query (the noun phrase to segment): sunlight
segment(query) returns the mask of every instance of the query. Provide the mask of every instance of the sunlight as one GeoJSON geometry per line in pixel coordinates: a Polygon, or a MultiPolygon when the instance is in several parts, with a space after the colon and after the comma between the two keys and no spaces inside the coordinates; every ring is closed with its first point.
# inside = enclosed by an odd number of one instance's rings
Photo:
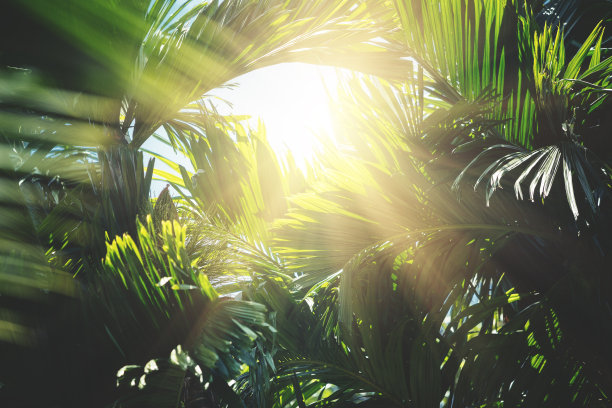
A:
{"type": "Polygon", "coordinates": [[[275,151],[281,157],[287,152],[291,152],[299,167],[304,168],[313,157],[319,143],[317,137],[332,137],[333,133],[328,94],[335,95],[337,83],[337,72],[335,68],[298,63],[287,63],[261,69],[237,78],[235,88],[216,90],[214,94],[230,102],[233,106],[226,111],[236,115],[250,115],[252,127],[256,127],[258,120],[262,120],[266,128],[268,140],[275,151]]]}
{"type": "MultiPolygon", "coordinates": [[[[342,71],[336,68],[300,63],[285,63],[253,71],[231,82],[231,86],[216,89],[208,95],[220,98],[231,105],[216,100],[215,106],[222,115],[250,116],[249,125],[256,130],[259,121],[263,122],[268,140],[271,146],[281,160],[290,152],[299,168],[305,171],[317,152],[322,147],[320,140],[334,140],[328,93],[332,98],[337,97],[338,73],[342,71]]],[[[169,147],[151,137],[142,147],[160,154],[172,161],[189,169],[191,165],[185,157],[172,151],[169,147]]],[[[165,181],[154,180],[152,186],[152,195],[157,196],[166,185],[165,181]]],[[[156,163],[156,168],[173,174],[173,170],[159,159],[156,163]]],[[[214,102],[215,98],[209,99],[214,102]]]]}

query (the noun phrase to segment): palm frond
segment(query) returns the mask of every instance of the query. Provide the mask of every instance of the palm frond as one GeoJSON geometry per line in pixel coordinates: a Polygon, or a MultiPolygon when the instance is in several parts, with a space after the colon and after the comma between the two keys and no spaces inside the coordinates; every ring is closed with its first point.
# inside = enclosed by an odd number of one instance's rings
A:
{"type": "MultiPolygon", "coordinates": [[[[453,188],[458,189],[461,180],[471,167],[493,153],[497,153],[496,159],[484,169],[475,184],[475,189],[486,177],[487,181],[486,196],[487,204],[494,191],[502,186],[502,179],[508,172],[521,170],[513,185],[518,199],[523,197],[521,185],[531,175],[529,194],[531,201],[537,195],[543,200],[551,193],[557,174],[562,172],[567,200],[574,218],[578,218],[580,213],[597,214],[603,196],[608,194],[607,181],[607,165],[589,150],[580,134],[590,130],[584,126],[584,115],[576,113],[603,97],[575,92],[572,88],[576,78],[587,76],[600,77],[596,82],[606,81],[607,72],[610,68],[610,61],[602,63],[599,58],[601,32],[599,26],[595,29],[573,58],[566,64],[564,60],[564,46],[560,28],[553,37],[552,27],[545,27],[541,35],[537,35],[529,48],[534,50],[532,79],[535,87],[531,90],[535,104],[535,113],[538,117],[537,132],[534,139],[540,147],[533,150],[499,141],[496,145],[486,140],[479,145],[486,147],[457,177],[453,188]],[[578,180],[583,192],[579,197],[584,197],[586,204],[579,203],[574,192],[574,179],[578,180]],[[587,52],[593,46],[593,53],[589,64],[586,68],[587,52]],[[563,165],[563,172],[558,171],[563,165]]],[[[594,90],[601,89],[601,85],[595,85],[594,90]]]]}

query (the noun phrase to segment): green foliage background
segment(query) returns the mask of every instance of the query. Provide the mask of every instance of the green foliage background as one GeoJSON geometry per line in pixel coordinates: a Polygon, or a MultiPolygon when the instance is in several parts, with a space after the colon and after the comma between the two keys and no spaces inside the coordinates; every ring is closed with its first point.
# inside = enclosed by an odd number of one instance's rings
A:
{"type": "Polygon", "coordinates": [[[612,388],[610,329],[611,180],[610,153],[612,58],[608,28],[612,12],[611,1],[547,0],[522,2],[510,0],[354,0],[243,0],[202,3],[167,0],[61,1],[27,0],[3,4],[0,73],[0,403],[13,407],[453,407],[609,407],[612,388]],[[305,62],[348,68],[334,105],[336,144],[330,142],[308,171],[300,170],[291,156],[278,159],[266,140],[264,127],[252,130],[242,118],[217,114],[209,93],[246,72],[283,62],[305,62]],[[192,164],[189,170],[160,155],[146,163],[141,145],[151,137],[162,141],[192,164]],[[169,183],[156,199],[149,194],[153,177],[169,183]],[[169,165],[171,172],[155,170],[155,158],[169,165]]]}

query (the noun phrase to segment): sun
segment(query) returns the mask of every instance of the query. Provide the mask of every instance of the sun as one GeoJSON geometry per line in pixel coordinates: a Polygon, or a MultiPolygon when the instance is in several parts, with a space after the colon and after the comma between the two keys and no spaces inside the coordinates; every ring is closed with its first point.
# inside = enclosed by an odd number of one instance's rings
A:
{"type": "MultiPolygon", "coordinates": [[[[335,143],[330,106],[330,98],[336,98],[339,82],[339,75],[344,72],[336,68],[300,63],[285,63],[257,70],[242,76],[231,82],[235,86],[215,90],[209,95],[218,97],[230,103],[231,107],[224,103],[214,104],[220,114],[226,115],[249,116],[250,125],[257,130],[260,120],[265,125],[267,141],[282,162],[290,152],[297,166],[306,174],[310,165],[318,153],[323,150],[322,141],[335,143]]],[[[170,150],[152,137],[143,147],[152,151],[163,152],[163,156],[190,169],[190,163],[187,158],[170,150]]],[[[153,194],[157,195],[166,186],[165,182],[154,182],[152,188],[153,194]]],[[[172,172],[162,161],[155,166],[163,171],[172,172]]]]}
{"type": "Polygon", "coordinates": [[[313,158],[320,145],[319,138],[333,138],[333,131],[329,100],[336,90],[338,79],[337,69],[300,63],[287,63],[261,69],[238,78],[234,88],[221,90],[218,95],[232,104],[231,114],[250,115],[254,126],[259,119],[264,123],[268,140],[271,146],[281,158],[289,151],[299,167],[304,168],[313,158]]]}

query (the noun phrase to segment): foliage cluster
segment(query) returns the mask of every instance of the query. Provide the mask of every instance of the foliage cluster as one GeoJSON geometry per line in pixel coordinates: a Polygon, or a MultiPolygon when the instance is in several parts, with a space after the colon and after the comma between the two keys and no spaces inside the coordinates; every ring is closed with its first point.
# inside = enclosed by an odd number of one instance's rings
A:
{"type": "Polygon", "coordinates": [[[4,5],[3,40],[0,58],[0,401],[7,406],[206,407],[605,407],[612,399],[611,305],[612,203],[610,131],[612,127],[612,41],[606,30],[612,15],[611,0],[392,0],[230,0],[204,3],[163,0],[27,0],[4,5]],[[239,75],[280,62],[305,62],[349,68],[334,106],[338,144],[329,143],[308,171],[302,173],[291,156],[279,159],[266,141],[264,128],[251,129],[242,118],[218,115],[209,93],[239,75]],[[155,137],[190,161],[185,168],[160,155],[145,162],[142,143],[155,137]],[[153,177],[170,184],[156,199],[149,196],[153,177]],[[155,169],[155,159],[168,164],[170,172],[155,169]]]}

